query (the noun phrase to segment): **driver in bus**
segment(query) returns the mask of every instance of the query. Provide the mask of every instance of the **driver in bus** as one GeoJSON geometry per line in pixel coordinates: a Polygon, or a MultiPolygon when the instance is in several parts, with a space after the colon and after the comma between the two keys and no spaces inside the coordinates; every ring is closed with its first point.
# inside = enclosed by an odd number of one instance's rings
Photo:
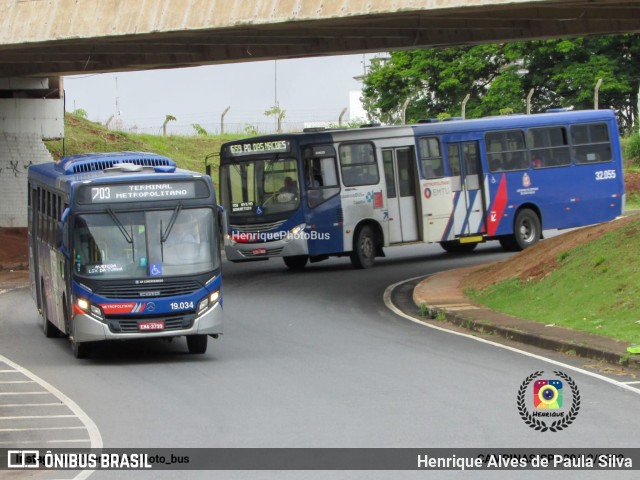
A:
{"type": "Polygon", "coordinates": [[[279,193],[287,193],[296,194],[297,192],[296,184],[290,176],[287,176],[284,181],[284,186],[280,189],[279,193]]]}

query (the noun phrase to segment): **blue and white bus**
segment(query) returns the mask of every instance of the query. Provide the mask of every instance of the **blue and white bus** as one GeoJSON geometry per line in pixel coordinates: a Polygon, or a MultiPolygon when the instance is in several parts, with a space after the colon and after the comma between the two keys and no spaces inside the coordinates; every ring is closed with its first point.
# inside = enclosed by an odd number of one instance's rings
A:
{"type": "Polygon", "coordinates": [[[563,229],[608,221],[623,213],[625,199],[621,153],[615,113],[608,110],[597,110],[509,116],[345,130],[327,130],[265,136],[225,143],[221,149],[220,200],[228,215],[228,230],[225,239],[226,257],[233,262],[282,257],[288,267],[296,269],[331,256],[349,255],[355,267],[371,268],[376,256],[384,256],[383,247],[421,242],[438,243],[448,252],[468,252],[484,241],[497,239],[506,250],[521,250],[539,241],[543,229],[563,229]]]}
{"type": "Polygon", "coordinates": [[[133,152],[117,152],[76,155],[62,158],[60,162],[32,165],[28,172],[28,230],[31,291],[41,315],[44,332],[47,337],[63,334],[70,338],[74,355],[79,358],[90,356],[92,343],[97,341],[186,336],[189,353],[206,352],[208,335],[215,338],[222,333],[222,308],[218,209],[212,180],[209,176],[176,168],[174,160],[156,154],[133,152]]]}

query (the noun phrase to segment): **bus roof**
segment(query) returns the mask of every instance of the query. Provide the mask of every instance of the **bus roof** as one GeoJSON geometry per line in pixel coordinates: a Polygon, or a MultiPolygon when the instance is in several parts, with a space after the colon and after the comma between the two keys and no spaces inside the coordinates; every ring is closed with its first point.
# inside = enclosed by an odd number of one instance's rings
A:
{"type": "Polygon", "coordinates": [[[141,175],[160,175],[168,173],[181,173],[187,176],[192,176],[194,172],[178,169],[175,162],[170,158],[153,153],[125,151],[123,152],[107,152],[80,154],[63,157],[59,162],[51,162],[33,165],[29,166],[29,176],[39,181],[53,185],[68,191],[69,187],[63,187],[64,184],[69,185],[81,181],[94,180],[102,178],[112,181],[128,181],[142,179],[141,175]],[[130,175],[114,176],[107,175],[111,172],[116,173],[126,173],[130,175]]]}
{"type": "Polygon", "coordinates": [[[315,129],[304,132],[272,134],[253,137],[226,142],[223,146],[253,142],[294,139],[305,144],[312,143],[338,141],[345,141],[356,138],[361,139],[392,137],[408,135],[447,134],[489,130],[504,130],[508,129],[541,126],[557,123],[574,123],[598,121],[615,121],[615,114],[613,110],[604,109],[602,110],[586,110],[528,114],[520,114],[485,117],[477,119],[456,119],[444,121],[402,125],[374,126],[363,128],[339,129],[315,129]]]}

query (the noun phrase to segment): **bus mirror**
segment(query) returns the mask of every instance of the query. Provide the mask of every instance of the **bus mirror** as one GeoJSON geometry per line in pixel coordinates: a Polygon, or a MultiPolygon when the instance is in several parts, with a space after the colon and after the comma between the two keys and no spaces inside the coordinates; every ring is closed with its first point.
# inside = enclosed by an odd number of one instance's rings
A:
{"type": "Polygon", "coordinates": [[[228,224],[226,212],[222,206],[218,205],[218,226],[221,238],[221,244],[224,243],[225,236],[228,232],[228,224]]]}
{"type": "Polygon", "coordinates": [[[56,234],[56,244],[65,257],[69,257],[68,247],[69,243],[67,223],[68,217],[70,212],[70,208],[66,208],[63,212],[61,217],[61,221],[58,227],[56,234]]]}

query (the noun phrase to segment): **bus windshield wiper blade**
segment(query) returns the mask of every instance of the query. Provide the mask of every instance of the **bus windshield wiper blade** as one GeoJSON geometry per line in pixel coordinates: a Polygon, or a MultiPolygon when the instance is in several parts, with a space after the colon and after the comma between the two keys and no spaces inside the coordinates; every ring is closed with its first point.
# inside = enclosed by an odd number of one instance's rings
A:
{"type": "Polygon", "coordinates": [[[182,208],[182,204],[180,201],[176,207],[169,222],[165,231],[161,233],[161,243],[167,242],[166,241],[174,225],[178,215],[180,212],[182,208]]]}
{"type": "Polygon", "coordinates": [[[107,208],[106,210],[109,215],[117,226],[126,240],[128,244],[133,244],[133,239],[132,235],[128,232],[127,231],[124,226],[119,219],[116,214],[111,208],[107,208]]]}

